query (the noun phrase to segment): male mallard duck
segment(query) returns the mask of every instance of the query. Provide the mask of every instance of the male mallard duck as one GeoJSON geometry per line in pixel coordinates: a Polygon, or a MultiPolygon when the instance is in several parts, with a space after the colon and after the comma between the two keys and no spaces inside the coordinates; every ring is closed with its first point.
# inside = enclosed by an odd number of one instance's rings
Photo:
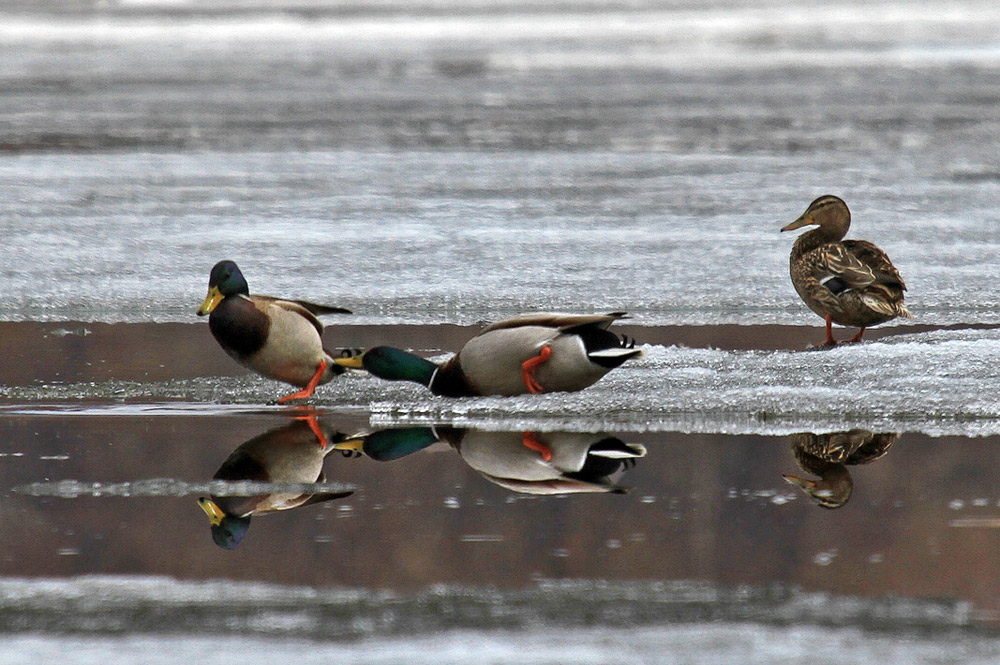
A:
{"type": "Polygon", "coordinates": [[[197,311],[199,317],[210,313],[209,324],[211,332],[226,353],[242,365],[266,377],[301,387],[300,391],[281,397],[279,403],[311,396],[317,386],[328,382],[336,375],[345,371],[322,346],[323,324],[315,317],[325,314],[351,312],[345,309],[320,305],[300,300],[286,300],[264,295],[250,295],[248,285],[238,266],[233,261],[225,260],[215,264],[210,274],[208,295],[197,311]]]}
{"type": "Polygon", "coordinates": [[[451,427],[410,427],[380,430],[334,444],[336,448],[348,451],[360,451],[374,460],[393,461],[440,442],[448,443],[467,464],[490,482],[515,492],[539,495],[609,492],[622,494],[628,490],[616,484],[619,477],[646,453],[645,446],[626,443],[615,437],[602,433],[491,431],[451,427]]]}
{"type": "Polygon", "coordinates": [[[627,360],[641,355],[641,350],[634,348],[635,341],[619,337],[606,329],[616,320],[627,316],[623,311],[602,315],[582,315],[543,313],[524,314],[492,324],[475,336],[453,357],[441,365],[392,347],[375,347],[356,357],[335,359],[337,363],[346,367],[361,368],[382,379],[413,381],[427,386],[434,394],[454,397],[492,395],[506,395],[581,390],[591,385],[627,360]]]}
{"type": "MultiPolygon", "coordinates": [[[[322,428],[314,416],[307,416],[257,436],[240,445],[220,466],[213,479],[233,482],[248,481],[283,484],[308,484],[325,482],[323,467],[325,456],[338,449],[333,445],[328,445],[327,436],[342,438],[331,428],[322,428]]],[[[303,493],[299,490],[251,496],[215,496],[199,499],[199,505],[209,518],[214,542],[221,547],[231,549],[239,544],[247,532],[252,516],[306,506],[349,496],[351,491],[337,492],[303,493]]]]}
{"type": "Polygon", "coordinates": [[[786,481],[798,487],[822,507],[833,509],[843,506],[849,499],[853,491],[853,480],[846,466],[868,464],[882,457],[896,441],[898,433],[874,433],[861,429],[853,429],[848,431],[822,434],[802,433],[791,435],[791,448],[798,464],[803,471],[819,476],[819,481],[792,475],[782,476],[786,481]]]}
{"type": "Polygon", "coordinates": [[[859,342],[866,328],[898,317],[913,318],[903,302],[906,287],[898,271],[884,252],[870,242],[859,240],[843,240],[850,226],[850,212],[844,201],[834,195],[824,195],[813,201],[799,218],[780,229],[787,231],[818,224],[818,228],[801,235],[794,244],[790,259],[790,274],[795,289],[805,303],[815,312],[826,320],[826,345],[837,344],[832,335],[832,323],[861,328],[849,342],[859,342]]]}
{"type": "Polygon", "coordinates": [[[631,444],[604,433],[552,432],[495,432],[456,428],[442,430],[442,434],[468,465],[490,482],[514,492],[537,495],[554,495],[574,493],[624,493],[628,490],[615,482],[647,452],[641,444],[631,444]]]}

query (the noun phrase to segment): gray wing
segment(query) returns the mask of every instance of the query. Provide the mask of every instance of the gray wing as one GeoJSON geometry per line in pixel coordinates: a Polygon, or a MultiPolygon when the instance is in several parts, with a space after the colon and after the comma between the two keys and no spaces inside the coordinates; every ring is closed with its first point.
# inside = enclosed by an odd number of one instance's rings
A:
{"type": "Polygon", "coordinates": [[[484,328],[479,335],[496,330],[532,326],[551,328],[555,330],[564,330],[586,325],[597,325],[602,328],[608,328],[614,321],[628,316],[626,312],[616,312],[600,315],[590,315],[544,312],[522,314],[496,322],[484,328]]]}

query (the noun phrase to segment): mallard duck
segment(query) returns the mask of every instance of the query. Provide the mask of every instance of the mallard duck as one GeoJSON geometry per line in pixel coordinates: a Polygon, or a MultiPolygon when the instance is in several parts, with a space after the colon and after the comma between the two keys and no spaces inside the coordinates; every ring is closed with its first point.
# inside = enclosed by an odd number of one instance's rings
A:
{"type": "Polygon", "coordinates": [[[318,315],[351,312],[343,308],[321,305],[301,300],[287,300],[259,294],[250,295],[248,285],[238,266],[231,260],[222,260],[215,265],[210,274],[208,295],[197,311],[198,316],[210,315],[208,327],[225,352],[242,365],[264,376],[302,388],[297,392],[281,397],[279,403],[310,397],[317,386],[328,382],[345,371],[323,347],[322,340],[323,324],[317,319],[318,315]]]}
{"type": "Polygon", "coordinates": [[[523,314],[489,325],[473,338],[454,356],[440,365],[410,353],[395,348],[382,346],[370,349],[359,356],[335,359],[337,363],[346,367],[361,368],[382,379],[413,381],[427,386],[434,394],[454,397],[576,391],[584,389],[627,360],[641,355],[641,350],[634,348],[635,342],[606,330],[615,321],[627,316],[623,311],[601,315],[583,315],[544,313],[523,314]]]}
{"type": "MultiPolygon", "coordinates": [[[[313,483],[325,482],[323,467],[325,456],[336,450],[335,445],[328,445],[328,436],[335,437],[334,444],[342,438],[331,429],[325,431],[313,416],[307,416],[255,437],[240,445],[222,464],[213,477],[214,480],[237,481],[251,481],[286,484],[313,483]]],[[[214,542],[225,549],[232,549],[240,543],[248,530],[252,516],[306,506],[349,496],[351,491],[339,492],[305,493],[297,491],[249,496],[215,496],[199,499],[199,505],[209,518],[214,542]]]]}
{"type": "Polygon", "coordinates": [[[813,480],[793,475],[782,475],[786,481],[798,487],[821,507],[833,509],[841,507],[847,503],[853,491],[853,480],[846,466],[868,464],[884,456],[898,438],[898,433],[874,433],[861,429],[853,429],[848,431],[822,434],[800,433],[791,436],[791,447],[799,467],[806,472],[819,476],[819,480],[813,480]]]}
{"type": "Polygon", "coordinates": [[[843,240],[850,227],[850,212],[844,201],[834,195],[824,195],[813,201],[799,218],[780,229],[786,231],[817,224],[818,228],[803,234],[794,243],[790,258],[791,279],[798,294],[811,309],[826,320],[826,345],[838,344],[832,334],[832,324],[861,328],[849,342],[860,342],[867,327],[883,323],[897,317],[913,318],[903,302],[906,287],[898,271],[884,252],[872,243],[861,240],[843,240]]]}
{"type": "Polygon", "coordinates": [[[514,492],[537,495],[551,495],[575,493],[625,493],[628,489],[617,484],[619,477],[647,452],[641,444],[631,444],[604,433],[550,432],[497,432],[469,429],[444,430],[444,436],[466,463],[490,482],[514,492]]]}
{"type": "Polygon", "coordinates": [[[624,493],[627,489],[615,483],[619,476],[647,453],[645,447],[639,444],[631,444],[604,433],[492,431],[450,427],[411,427],[380,430],[336,443],[337,448],[360,451],[375,460],[393,461],[440,442],[449,444],[468,465],[490,482],[515,492],[539,495],[579,493],[624,493]]]}

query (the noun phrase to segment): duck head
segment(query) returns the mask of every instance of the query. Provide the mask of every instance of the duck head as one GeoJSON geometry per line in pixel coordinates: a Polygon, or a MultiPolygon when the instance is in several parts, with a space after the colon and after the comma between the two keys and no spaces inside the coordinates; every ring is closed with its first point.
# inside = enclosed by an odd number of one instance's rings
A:
{"type": "Polygon", "coordinates": [[[783,475],[784,479],[801,490],[820,507],[830,509],[836,509],[845,505],[849,500],[853,491],[853,481],[849,472],[845,466],[840,464],[831,464],[818,481],[792,475],[783,475]]]}
{"type": "Polygon", "coordinates": [[[209,518],[213,540],[215,544],[224,549],[233,549],[240,544],[248,530],[251,520],[250,516],[239,517],[226,514],[213,499],[205,498],[198,499],[199,505],[209,518]]]}
{"type": "Polygon", "coordinates": [[[813,201],[802,215],[794,221],[781,228],[782,232],[789,231],[812,225],[818,226],[827,237],[839,239],[844,237],[849,229],[851,217],[850,212],[845,202],[837,196],[831,195],[824,195],[813,201]]]}
{"type": "Polygon", "coordinates": [[[200,316],[210,314],[224,298],[236,295],[249,295],[249,288],[247,283],[236,263],[230,260],[224,260],[217,263],[212,269],[210,274],[208,294],[196,313],[200,316]]]}
{"type": "Polygon", "coordinates": [[[438,367],[436,363],[396,348],[386,346],[372,347],[359,356],[334,359],[337,364],[346,367],[356,369],[364,369],[374,376],[387,380],[396,381],[410,381],[429,386],[438,367]]]}

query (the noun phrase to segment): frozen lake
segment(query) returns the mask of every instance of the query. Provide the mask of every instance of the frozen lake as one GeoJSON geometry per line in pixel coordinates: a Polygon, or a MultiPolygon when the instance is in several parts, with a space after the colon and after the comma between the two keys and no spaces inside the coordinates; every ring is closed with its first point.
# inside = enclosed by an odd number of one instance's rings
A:
{"type": "Polygon", "coordinates": [[[437,0],[111,0],[0,0],[0,470],[0,621],[6,632],[0,662],[233,663],[251,649],[264,662],[544,663],[630,661],[646,663],[985,663],[997,661],[998,575],[1000,381],[1000,160],[1000,13],[994,0],[887,2],[779,0],[694,3],[437,0]],[[224,257],[239,261],[254,291],[344,305],[356,314],[329,320],[329,347],[395,343],[438,358],[457,349],[479,323],[525,310],[631,311],[623,326],[646,354],[580,394],[508,399],[435,399],[420,388],[353,375],[323,386],[305,408],[273,407],[283,388],[237,369],[194,316],[213,264],[224,257]],[[330,454],[323,465],[330,487],[351,487],[351,497],[260,519],[233,552],[216,548],[197,502],[228,455],[245,442],[283,441],[307,415],[342,434],[433,425],[518,442],[525,436],[618,438],[645,450],[611,475],[627,492],[544,497],[487,470],[482,459],[443,439],[393,462],[330,454]],[[914,320],[873,331],[864,345],[805,352],[822,338],[822,322],[797,299],[787,276],[792,237],[777,232],[825,192],[841,195],[854,212],[852,234],[883,246],[905,277],[914,320]],[[862,429],[896,438],[886,456],[833,476],[850,498],[834,511],[819,507],[782,475],[819,475],[792,444],[796,436],[862,429]]]}
{"type": "Polygon", "coordinates": [[[819,194],[838,193],[853,207],[854,234],[882,245],[902,270],[917,323],[1000,322],[996,298],[1000,173],[994,148],[1000,129],[1000,13],[992,1],[812,4],[785,0],[740,7],[564,6],[535,3],[296,3],[270,11],[228,0],[214,3],[121,2],[86,11],[53,1],[30,13],[12,2],[0,27],[4,104],[0,114],[0,230],[7,246],[0,256],[0,320],[190,321],[217,259],[235,258],[255,291],[330,301],[353,308],[356,323],[473,322],[531,309],[632,311],[643,324],[816,323],[791,290],[786,268],[792,237],[777,232],[819,194]]]}

